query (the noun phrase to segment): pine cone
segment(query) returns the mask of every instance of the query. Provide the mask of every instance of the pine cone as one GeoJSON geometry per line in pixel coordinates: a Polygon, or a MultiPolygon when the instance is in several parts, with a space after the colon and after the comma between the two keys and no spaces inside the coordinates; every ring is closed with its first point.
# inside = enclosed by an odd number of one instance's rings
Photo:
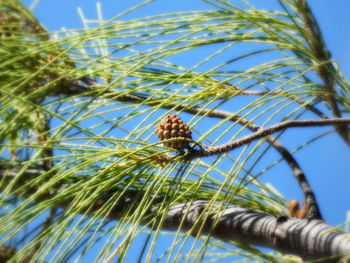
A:
{"type": "Polygon", "coordinates": [[[166,117],[159,123],[155,132],[158,136],[159,140],[164,141],[162,140],[178,138],[180,139],[163,143],[166,146],[181,151],[189,145],[189,140],[192,140],[191,132],[188,125],[184,123],[182,119],[173,114],[166,117]]]}
{"type": "Polygon", "coordinates": [[[297,217],[297,214],[299,210],[299,202],[296,200],[295,199],[291,200],[288,204],[288,209],[290,213],[291,216],[293,217],[297,217]]]}
{"type": "Polygon", "coordinates": [[[307,205],[304,203],[302,207],[303,208],[299,208],[299,202],[296,200],[294,199],[290,201],[288,205],[288,209],[290,213],[291,216],[294,217],[301,219],[302,219],[306,218],[307,214],[307,205]]]}
{"type": "Polygon", "coordinates": [[[301,219],[305,219],[307,215],[307,206],[305,202],[300,210],[299,208],[299,211],[297,213],[297,218],[301,219]]]}

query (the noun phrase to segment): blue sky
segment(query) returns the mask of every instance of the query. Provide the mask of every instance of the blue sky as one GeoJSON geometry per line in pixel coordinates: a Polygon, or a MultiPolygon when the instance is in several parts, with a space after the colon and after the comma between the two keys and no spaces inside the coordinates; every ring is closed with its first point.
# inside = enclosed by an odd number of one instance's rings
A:
{"type": "MultiPolygon", "coordinates": [[[[350,208],[350,150],[335,133],[310,145],[295,155],[309,179],[319,201],[324,216],[327,222],[333,225],[345,223],[347,212],[350,208]]],[[[309,1],[322,30],[324,37],[333,57],[338,63],[343,73],[349,81],[350,78],[350,54],[349,50],[350,42],[350,18],[349,14],[350,6],[350,0],[333,0],[331,1],[309,1]]],[[[59,30],[63,27],[70,28],[79,28],[83,27],[77,11],[78,5],[82,8],[86,17],[91,18],[96,18],[96,0],[41,0],[34,10],[34,13],[47,29],[51,31],[59,30]]],[[[199,10],[209,9],[208,5],[196,0],[180,0],[176,1],[166,0],[161,0],[156,2],[152,8],[145,8],[135,14],[139,16],[148,15],[152,12],[159,13],[170,11],[199,10]]],[[[288,198],[300,197],[296,183],[290,175],[280,179],[284,171],[283,166],[279,169],[274,170],[275,176],[263,179],[270,183],[288,198]]],[[[101,1],[104,18],[109,18],[133,5],[137,1],[113,0],[101,1]]],[[[264,8],[270,8],[275,6],[272,0],[259,1],[264,8]]],[[[295,134],[291,134],[290,149],[298,139],[295,134]]],[[[32,0],[22,0],[27,6],[31,6],[32,0]]],[[[310,133],[321,131],[316,129],[310,133]]],[[[311,138],[307,133],[305,138],[311,138]]]]}

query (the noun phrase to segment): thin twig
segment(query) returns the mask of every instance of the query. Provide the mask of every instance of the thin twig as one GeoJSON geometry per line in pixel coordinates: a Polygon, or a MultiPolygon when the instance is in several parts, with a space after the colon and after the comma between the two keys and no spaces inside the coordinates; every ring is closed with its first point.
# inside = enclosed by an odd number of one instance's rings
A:
{"type": "Polygon", "coordinates": [[[242,90],[235,86],[230,84],[226,84],[228,88],[229,87],[237,91],[237,95],[255,96],[278,95],[283,95],[289,98],[300,105],[304,106],[304,107],[323,119],[328,119],[328,116],[325,114],[320,110],[313,106],[312,104],[304,102],[303,100],[288,93],[288,92],[281,89],[271,90],[258,91],[252,90],[242,90]]]}
{"type": "Polygon", "coordinates": [[[261,128],[257,131],[244,137],[225,144],[218,146],[204,148],[200,150],[193,150],[189,156],[189,158],[193,158],[204,157],[215,155],[228,152],[233,150],[244,145],[251,143],[251,142],[265,137],[279,131],[285,130],[289,128],[296,127],[313,127],[334,125],[350,125],[350,119],[343,119],[333,118],[335,119],[319,120],[291,120],[285,121],[269,127],[261,128]]]}

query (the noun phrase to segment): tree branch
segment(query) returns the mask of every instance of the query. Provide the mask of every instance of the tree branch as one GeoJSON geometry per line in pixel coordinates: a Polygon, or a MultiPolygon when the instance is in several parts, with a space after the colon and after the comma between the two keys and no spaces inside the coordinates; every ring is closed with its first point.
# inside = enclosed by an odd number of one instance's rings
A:
{"type": "MultiPolygon", "coordinates": [[[[296,5],[297,9],[304,23],[304,27],[307,35],[306,40],[317,61],[320,65],[318,68],[318,74],[322,80],[326,89],[329,93],[325,97],[325,99],[329,104],[335,118],[342,118],[341,112],[338,105],[335,97],[336,93],[335,89],[336,77],[334,72],[336,71],[331,61],[331,54],[327,49],[320,29],[316,20],[306,0],[297,0],[296,5]]],[[[350,133],[348,127],[344,126],[337,126],[335,127],[339,134],[344,140],[350,146],[350,133]]]]}
{"type": "Polygon", "coordinates": [[[342,125],[350,125],[350,119],[327,119],[325,120],[291,120],[285,121],[269,127],[261,128],[257,131],[244,137],[225,144],[219,146],[209,147],[198,150],[192,150],[186,158],[189,160],[191,160],[195,158],[204,157],[221,154],[227,152],[231,151],[237,148],[250,143],[256,140],[263,138],[272,134],[276,132],[284,130],[293,127],[311,127],[324,126],[335,125],[333,126],[342,125]]]}
{"type": "Polygon", "coordinates": [[[328,257],[332,257],[329,262],[334,262],[336,256],[350,254],[350,240],[349,236],[338,231],[319,220],[311,220],[281,217],[275,216],[237,207],[232,207],[222,208],[222,204],[215,204],[211,207],[207,201],[198,200],[191,203],[178,204],[170,208],[167,212],[166,218],[162,229],[177,230],[182,221],[182,231],[196,230],[191,235],[197,235],[196,231],[201,223],[203,225],[201,235],[206,234],[210,234],[211,236],[224,241],[234,241],[249,245],[255,245],[267,247],[277,250],[283,253],[297,255],[306,260],[318,259],[328,257]]]}
{"type": "MultiPolygon", "coordinates": [[[[229,204],[218,203],[212,204],[208,201],[204,200],[200,200],[173,205],[167,210],[162,210],[159,205],[162,200],[157,198],[152,204],[150,209],[146,212],[142,221],[147,226],[151,222],[158,221],[161,214],[165,214],[165,219],[162,221],[161,230],[184,231],[190,231],[189,233],[194,236],[200,236],[207,235],[226,242],[234,241],[248,245],[256,245],[271,248],[281,252],[299,256],[306,260],[320,259],[329,257],[329,262],[335,262],[335,258],[350,254],[350,238],[348,234],[343,233],[324,223],[320,220],[312,219],[312,220],[292,218],[268,214],[233,206],[229,204]]],[[[125,215],[125,211],[132,211],[131,207],[139,204],[143,195],[130,190],[126,192],[119,202],[115,205],[107,216],[112,220],[118,220],[125,215]]],[[[105,193],[103,199],[96,201],[94,206],[89,210],[89,214],[96,216],[96,213],[104,203],[109,193],[105,193]]],[[[50,188],[50,193],[44,195],[39,201],[50,199],[55,196],[61,189],[57,188],[55,190],[50,188]]],[[[29,182],[34,176],[36,177],[41,174],[34,175],[32,172],[27,176],[23,176],[18,184],[22,185],[29,182]]],[[[73,199],[67,199],[55,205],[56,208],[65,208],[69,207],[73,199]]],[[[7,180],[11,180],[10,174],[16,175],[16,168],[6,175],[7,180]]],[[[31,192],[36,192],[34,188],[40,186],[34,186],[23,198],[29,197],[31,192]]],[[[76,183],[83,179],[76,176],[73,183],[76,183]]],[[[0,180],[3,176],[2,165],[0,165],[0,180]]],[[[42,168],[41,172],[46,171],[42,168]]]]}

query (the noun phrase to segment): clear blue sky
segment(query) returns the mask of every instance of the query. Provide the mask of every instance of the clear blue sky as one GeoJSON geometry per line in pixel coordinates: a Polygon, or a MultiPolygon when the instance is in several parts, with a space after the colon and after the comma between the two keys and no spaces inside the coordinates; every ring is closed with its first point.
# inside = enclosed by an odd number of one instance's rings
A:
{"type": "MultiPolygon", "coordinates": [[[[326,221],[333,225],[345,223],[347,212],[350,208],[350,149],[334,134],[320,140],[297,153],[296,157],[306,173],[315,191],[326,221]]],[[[350,80],[350,18],[349,14],[350,6],[350,0],[333,0],[331,1],[309,1],[314,12],[319,22],[328,46],[334,58],[339,64],[344,75],[350,80]]],[[[70,28],[79,28],[83,26],[77,11],[78,6],[82,7],[87,18],[97,18],[96,11],[96,0],[59,0],[53,1],[41,0],[33,11],[47,29],[51,31],[59,30],[63,27],[70,28]]],[[[150,12],[157,13],[175,11],[209,9],[208,5],[197,0],[160,0],[155,3],[152,9],[145,8],[135,15],[150,15],[150,12]]],[[[301,197],[298,188],[292,176],[284,176],[284,166],[273,171],[275,175],[263,179],[269,182],[288,198],[301,197]]],[[[104,18],[109,18],[133,5],[136,1],[116,0],[101,0],[104,18]]],[[[266,8],[275,7],[272,0],[259,1],[261,6],[266,8]]],[[[298,137],[292,134],[290,143],[291,149],[298,137]]],[[[22,0],[29,7],[33,0],[22,0]]],[[[304,138],[311,138],[312,131],[309,135],[304,138]]]]}

